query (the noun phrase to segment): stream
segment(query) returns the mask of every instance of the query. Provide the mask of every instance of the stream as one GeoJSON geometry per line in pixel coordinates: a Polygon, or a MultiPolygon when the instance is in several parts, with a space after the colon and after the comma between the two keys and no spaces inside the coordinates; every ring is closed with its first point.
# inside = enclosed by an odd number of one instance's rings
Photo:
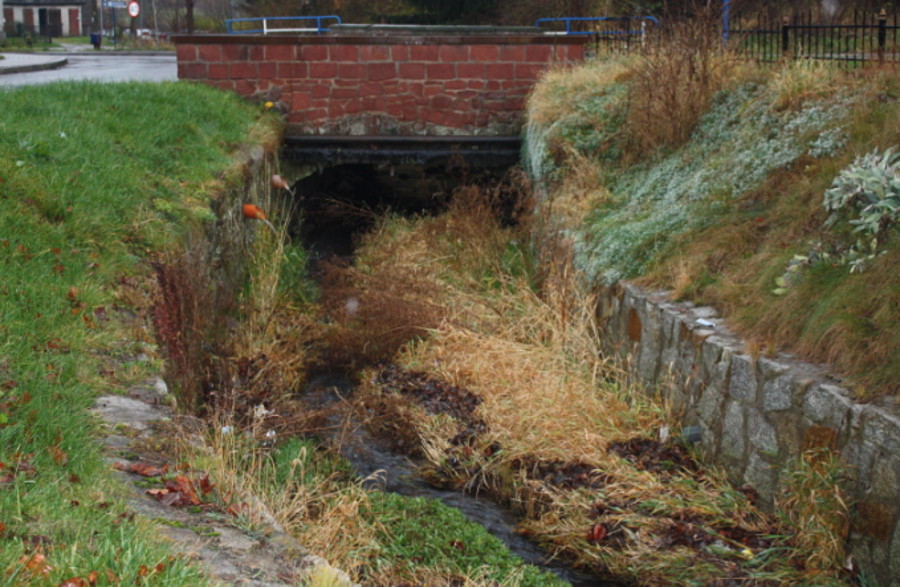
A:
{"type": "MultiPolygon", "coordinates": [[[[326,422],[320,435],[340,448],[341,455],[350,462],[356,474],[365,481],[364,486],[405,496],[432,498],[458,510],[470,521],[479,524],[505,544],[510,551],[528,563],[545,570],[576,587],[620,585],[584,574],[550,559],[542,548],[515,531],[519,519],[514,513],[492,501],[458,491],[436,489],[428,484],[417,474],[417,466],[407,455],[393,451],[382,441],[370,434],[362,423],[353,420],[350,409],[344,409],[354,392],[352,381],[343,373],[336,370],[329,372],[312,374],[302,398],[310,409],[326,414],[326,422]]],[[[405,170],[401,173],[380,174],[364,166],[350,165],[327,169],[294,188],[302,195],[303,215],[298,236],[309,252],[311,276],[320,278],[325,264],[339,258],[351,260],[358,236],[373,226],[376,215],[392,210],[407,214],[431,213],[440,208],[453,188],[454,179],[433,170],[405,170]],[[410,194],[416,191],[430,195],[418,200],[410,194]],[[407,173],[412,180],[406,183],[399,181],[407,173]]]]}
{"type": "Polygon", "coordinates": [[[340,404],[352,396],[354,388],[348,377],[339,373],[321,373],[312,377],[302,398],[311,410],[319,410],[328,414],[322,437],[339,443],[341,455],[350,462],[356,474],[365,481],[363,487],[396,493],[404,496],[432,498],[458,510],[470,521],[479,524],[506,545],[508,549],[528,563],[551,572],[559,578],[576,587],[614,585],[581,573],[547,559],[547,554],[542,548],[516,532],[517,518],[515,514],[491,501],[461,492],[437,489],[429,485],[418,476],[416,464],[408,456],[391,451],[383,442],[369,434],[361,423],[354,421],[347,410],[341,410],[340,404]]]}

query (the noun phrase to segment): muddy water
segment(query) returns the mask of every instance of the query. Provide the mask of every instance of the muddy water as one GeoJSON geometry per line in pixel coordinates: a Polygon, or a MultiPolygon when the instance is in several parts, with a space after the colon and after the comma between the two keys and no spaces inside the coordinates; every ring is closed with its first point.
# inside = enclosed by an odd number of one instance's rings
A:
{"type": "Polygon", "coordinates": [[[364,427],[347,415],[348,411],[340,410],[340,404],[352,396],[353,388],[348,378],[338,373],[319,374],[312,378],[303,397],[311,409],[321,410],[328,413],[324,436],[338,443],[342,454],[352,465],[356,474],[365,479],[365,486],[406,496],[438,499],[446,505],[458,509],[468,520],[480,524],[501,541],[515,554],[526,562],[551,572],[561,579],[577,587],[612,585],[599,579],[582,574],[548,560],[545,551],[516,532],[517,518],[513,513],[488,500],[456,491],[446,491],[431,487],[418,476],[415,464],[407,456],[390,451],[382,442],[368,434],[364,427]]]}

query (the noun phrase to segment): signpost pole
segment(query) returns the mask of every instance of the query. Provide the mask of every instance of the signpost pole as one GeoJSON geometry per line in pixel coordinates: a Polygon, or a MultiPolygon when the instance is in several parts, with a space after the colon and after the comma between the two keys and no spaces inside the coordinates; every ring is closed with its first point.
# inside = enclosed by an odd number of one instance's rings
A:
{"type": "Polygon", "coordinates": [[[136,39],[136,29],[137,17],[141,14],[140,5],[136,0],[131,0],[127,6],[127,10],[128,14],[131,18],[130,30],[133,43],[136,39]]]}

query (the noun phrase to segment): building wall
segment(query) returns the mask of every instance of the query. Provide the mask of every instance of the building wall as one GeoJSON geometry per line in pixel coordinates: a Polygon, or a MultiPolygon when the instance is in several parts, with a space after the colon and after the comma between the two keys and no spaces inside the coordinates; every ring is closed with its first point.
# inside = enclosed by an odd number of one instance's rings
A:
{"type": "Polygon", "coordinates": [[[39,23],[39,10],[44,9],[58,12],[60,23],[59,31],[53,31],[53,36],[78,36],[82,34],[83,10],[81,5],[27,6],[11,6],[7,4],[4,11],[6,20],[5,29],[8,35],[18,34],[18,25],[23,26],[34,35],[41,34],[39,23]]]}
{"type": "Polygon", "coordinates": [[[542,72],[551,64],[579,62],[583,57],[583,40],[535,35],[410,35],[382,36],[317,36],[271,37],[243,35],[176,36],[179,79],[198,80],[217,87],[276,102],[286,111],[290,134],[385,135],[517,135],[521,127],[525,98],[542,72]]]}

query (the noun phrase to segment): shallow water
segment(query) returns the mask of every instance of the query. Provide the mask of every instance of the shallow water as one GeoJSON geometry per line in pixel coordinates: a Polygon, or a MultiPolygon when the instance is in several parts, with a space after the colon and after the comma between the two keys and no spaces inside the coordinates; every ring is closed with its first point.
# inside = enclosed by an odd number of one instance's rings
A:
{"type": "MultiPolygon", "coordinates": [[[[614,585],[600,579],[582,574],[547,559],[547,553],[540,547],[516,532],[517,518],[514,513],[489,500],[460,492],[438,489],[430,486],[417,475],[415,463],[406,456],[389,450],[384,443],[373,437],[360,425],[342,418],[338,410],[333,410],[326,427],[334,437],[340,434],[341,453],[352,465],[357,475],[366,480],[364,486],[406,496],[438,499],[446,505],[458,509],[468,520],[480,524],[501,541],[515,554],[528,563],[549,571],[575,587],[614,585]]],[[[313,377],[302,399],[315,409],[326,409],[335,407],[353,393],[351,382],[344,375],[331,373],[313,377]]]]}

